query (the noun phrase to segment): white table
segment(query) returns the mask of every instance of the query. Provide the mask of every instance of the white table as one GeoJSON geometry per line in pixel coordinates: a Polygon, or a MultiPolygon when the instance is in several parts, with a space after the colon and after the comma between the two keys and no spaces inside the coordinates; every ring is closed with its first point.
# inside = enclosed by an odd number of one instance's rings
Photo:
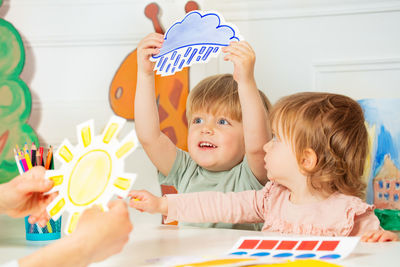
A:
{"type": "MultiPolygon", "coordinates": [[[[229,251],[241,236],[251,236],[270,235],[272,234],[251,231],[247,231],[223,229],[209,229],[169,226],[160,225],[160,217],[157,215],[148,215],[136,213],[131,215],[135,226],[130,238],[129,242],[121,253],[113,256],[103,262],[90,265],[94,267],[135,266],[161,266],[157,259],[172,256],[223,256],[229,251]]],[[[11,219],[1,214],[0,219],[0,263],[27,255],[35,251],[45,244],[41,243],[29,242],[25,241],[24,226],[23,220],[19,219],[11,219]]],[[[355,250],[349,257],[337,263],[346,266],[400,266],[400,242],[393,242],[389,243],[360,243],[355,250]]]]}

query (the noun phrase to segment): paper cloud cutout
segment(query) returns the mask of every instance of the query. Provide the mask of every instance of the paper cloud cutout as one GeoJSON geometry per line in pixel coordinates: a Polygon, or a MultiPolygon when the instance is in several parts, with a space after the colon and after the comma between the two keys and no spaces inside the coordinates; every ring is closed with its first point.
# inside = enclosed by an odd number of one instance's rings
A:
{"type": "Polygon", "coordinates": [[[216,12],[202,12],[197,10],[189,13],[180,21],[173,24],[167,31],[164,37],[164,42],[159,54],[153,56],[149,59],[156,62],[154,70],[157,70],[157,74],[164,76],[172,75],[176,72],[195,63],[206,63],[211,57],[215,57],[220,53],[221,47],[228,46],[231,41],[236,41],[243,40],[235,26],[230,24],[225,23],[223,17],[216,12]]]}

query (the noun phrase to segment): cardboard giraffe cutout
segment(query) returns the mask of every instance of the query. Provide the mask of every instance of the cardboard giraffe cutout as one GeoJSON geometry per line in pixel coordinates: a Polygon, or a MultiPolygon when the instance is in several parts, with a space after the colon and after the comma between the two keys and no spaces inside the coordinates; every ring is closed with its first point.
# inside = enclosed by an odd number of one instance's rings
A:
{"type": "MultiPolygon", "coordinates": [[[[176,146],[183,150],[187,150],[187,134],[188,130],[186,116],[186,101],[189,91],[189,68],[186,68],[172,76],[161,77],[155,74],[155,85],[156,95],[158,103],[160,126],[161,131],[167,135],[176,146]]],[[[110,87],[109,96],[111,107],[116,114],[127,119],[134,119],[134,100],[136,88],[137,76],[137,51],[136,49],[126,57],[116,73],[110,87]]],[[[158,19],[159,9],[158,4],[152,3],[147,5],[144,12],[147,18],[151,20],[154,28],[157,33],[164,34],[164,31],[158,19]]],[[[198,5],[193,1],[189,1],[185,6],[186,13],[198,9],[198,5]]]]}
{"type": "MultiPolygon", "coordinates": [[[[15,161],[13,150],[16,144],[20,144],[36,142],[37,144],[38,139],[32,128],[26,123],[30,115],[32,99],[29,89],[25,83],[20,77],[25,61],[25,52],[21,36],[12,24],[0,18],[0,113],[0,184],[10,180],[18,174],[18,170],[15,161]]],[[[3,1],[0,0],[0,8],[3,1]]]]}

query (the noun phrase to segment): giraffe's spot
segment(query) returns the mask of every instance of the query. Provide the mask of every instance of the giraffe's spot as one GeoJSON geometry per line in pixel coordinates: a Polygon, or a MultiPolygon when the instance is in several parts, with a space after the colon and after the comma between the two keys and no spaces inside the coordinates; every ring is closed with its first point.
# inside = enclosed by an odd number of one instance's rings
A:
{"type": "Polygon", "coordinates": [[[177,79],[174,79],[172,88],[171,92],[169,96],[169,99],[171,103],[175,109],[178,109],[181,93],[182,93],[183,85],[181,81],[177,79]]]}
{"type": "Polygon", "coordinates": [[[162,128],[162,132],[167,135],[172,142],[176,145],[177,143],[177,137],[175,131],[173,127],[167,127],[163,129],[162,128]]]}
{"type": "Polygon", "coordinates": [[[168,116],[168,113],[160,104],[158,109],[159,113],[159,119],[160,123],[165,120],[168,116]]]}

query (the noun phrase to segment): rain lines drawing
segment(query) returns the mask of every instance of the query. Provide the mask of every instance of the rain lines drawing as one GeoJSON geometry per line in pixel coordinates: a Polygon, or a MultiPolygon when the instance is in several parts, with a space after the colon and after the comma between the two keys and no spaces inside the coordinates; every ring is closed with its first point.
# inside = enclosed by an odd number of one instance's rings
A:
{"type": "Polygon", "coordinates": [[[164,37],[164,42],[159,54],[153,56],[149,59],[156,62],[154,70],[157,70],[157,74],[164,76],[172,75],[176,72],[195,63],[206,63],[212,57],[216,57],[220,53],[221,47],[228,46],[231,41],[238,41],[243,40],[235,26],[230,24],[225,23],[222,16],[215,12],[202,12],[197,10],[189,13],[180,21],[173,24],[167,31],[164,37]]]}
{"type": "Polygon", "coordinates": [[[85,209],[94,205],[99,205],[103,210],[107,210],[107,204],[115,194],[125,199],[136,178],[136,174],[124,172],[124,159],[137,148],[138,142],[135,131],[131,131],[120,143],[116,138],[118,133],[124,125],[126,120],[116,116],[112,116],[101,136],[94,136],[94,123],[92,119],[77,126],[78,144],[74,148],[67,139],[62,142],[54,156],[62,163],[61,169],[46,171],[46,178],[54,181],[54,187],[51,192],[59,192],[58,196],[48,205],[47,210],[48,214],[56,221],[66,210],[68,213],[68,219],[65,228],[65,233],[69,234],[73,232],[81,214],[85,209]]]}

